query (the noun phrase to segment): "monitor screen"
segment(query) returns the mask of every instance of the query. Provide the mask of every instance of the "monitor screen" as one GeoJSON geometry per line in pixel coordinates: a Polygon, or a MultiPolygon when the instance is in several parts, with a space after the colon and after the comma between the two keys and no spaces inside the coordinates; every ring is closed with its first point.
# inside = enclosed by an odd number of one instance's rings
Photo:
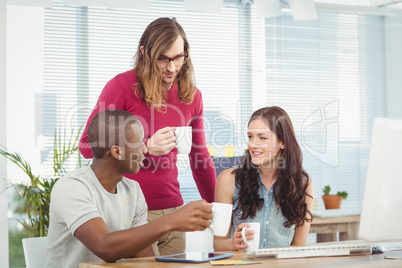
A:
{"type": "Polygon", "coordinates": [[[402,120],[386,118],[376,118],[374,121],[371,141],[369,158],[363,202],[359,228],[359,238],[375,242],[391,240],[397,240],[402,241],[402,140],[402,120]]]}

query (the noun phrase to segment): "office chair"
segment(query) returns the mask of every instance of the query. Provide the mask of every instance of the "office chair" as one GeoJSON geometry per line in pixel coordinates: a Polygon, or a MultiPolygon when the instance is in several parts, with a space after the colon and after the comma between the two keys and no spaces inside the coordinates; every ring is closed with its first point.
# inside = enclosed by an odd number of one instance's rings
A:
{"type": "Polygon", "coordinates": [[[47,244],[47,237],[36,237],[32,238],[26,238],[22,239],[22,243],[23,247],[26,266],[26,268],[43,268],[45,265],[45,259],[47,244]]]}

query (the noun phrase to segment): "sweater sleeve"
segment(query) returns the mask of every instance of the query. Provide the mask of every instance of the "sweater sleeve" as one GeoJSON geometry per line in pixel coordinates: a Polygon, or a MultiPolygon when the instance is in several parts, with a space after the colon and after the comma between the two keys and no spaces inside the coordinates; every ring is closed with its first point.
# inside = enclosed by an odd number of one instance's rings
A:
{"type": "Polygon", "coordinates": [[[213,162],[211,158],[206,145],[205,136],[204,124],[203,117],[203,104],[202,99],[201,92],[198,91],[192,105],[194,105],[194,111],[192,120],[190,124],[192,127],[193,134],[192,139],[192,147],[191,151],[189,155],[190,164],[192,171],[193,177],[202,198],[209,202],[214,202],[214,196],[216,180],[216,173],[213,162]]]}
{"type": "Polygon", "coordinates": [[[92,151],[90,145],[88,141],[88,135],[87,131],[90,123],[94,116],[101,111],[105,110],[110,109],[124,110],[125,106],[124,98],[124,94],[123,90],[118,83],[115,77],[107,83],[102,91],[96,104],[87,121],[85,128],[81,137],[79,145],[79,149],[82,155],[86,158],[93,158],[92,151]]]}

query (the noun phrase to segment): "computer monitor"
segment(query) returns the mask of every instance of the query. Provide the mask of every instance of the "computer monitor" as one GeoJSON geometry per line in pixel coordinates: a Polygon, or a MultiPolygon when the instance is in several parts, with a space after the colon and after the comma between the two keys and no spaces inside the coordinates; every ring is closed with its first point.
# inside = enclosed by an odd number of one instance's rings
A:
{"type": "Polygon", "coordinates": [[[392,241],[402,241],[402,120],[386,118],[376,118],[373,125],[368,166],[359,229],[359,238],[373,242],[392,241]]]}

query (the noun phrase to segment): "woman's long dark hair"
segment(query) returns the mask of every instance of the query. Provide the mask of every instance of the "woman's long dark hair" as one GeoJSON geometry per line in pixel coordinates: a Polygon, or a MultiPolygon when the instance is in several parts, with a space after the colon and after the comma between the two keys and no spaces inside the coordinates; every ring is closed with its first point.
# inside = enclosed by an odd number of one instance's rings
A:
{"type": "MultiPolygon", "coordinates": [[[[279,157],[281,165],[277,165],[277,179],[273,186],[274,200],[279,207],[283,215],[287,219],[284,223],[284,227],[291,227],[294,223],[297,227],[303,225],[304,221],[311,221],[312,217],[311,213],[307,208],[306,201],[306,196],[312,197],[305,191],[310,183],[308,175],[302,166],[302,155],[301,150],[297,142],[291,121],[287,113],[282,108],[275,106],[260,109],[254,112],[249,120],[248,125],[254,120],[259,119],[263,120],[267,125],[277,136],[279,141],[283,142],[284,146],[279,157]]],[[[235,178],[235,183],[239,190],[239,205],[237,209],[242,212],[242,220],[249,217],[254,218],[258,210],[262,208],[264,201],[258,194],[259,185],[258,182],[258,167],[252,163],[250,152],[247,150],[240,162],[240,167],[234,170],[235,178]]]]}

